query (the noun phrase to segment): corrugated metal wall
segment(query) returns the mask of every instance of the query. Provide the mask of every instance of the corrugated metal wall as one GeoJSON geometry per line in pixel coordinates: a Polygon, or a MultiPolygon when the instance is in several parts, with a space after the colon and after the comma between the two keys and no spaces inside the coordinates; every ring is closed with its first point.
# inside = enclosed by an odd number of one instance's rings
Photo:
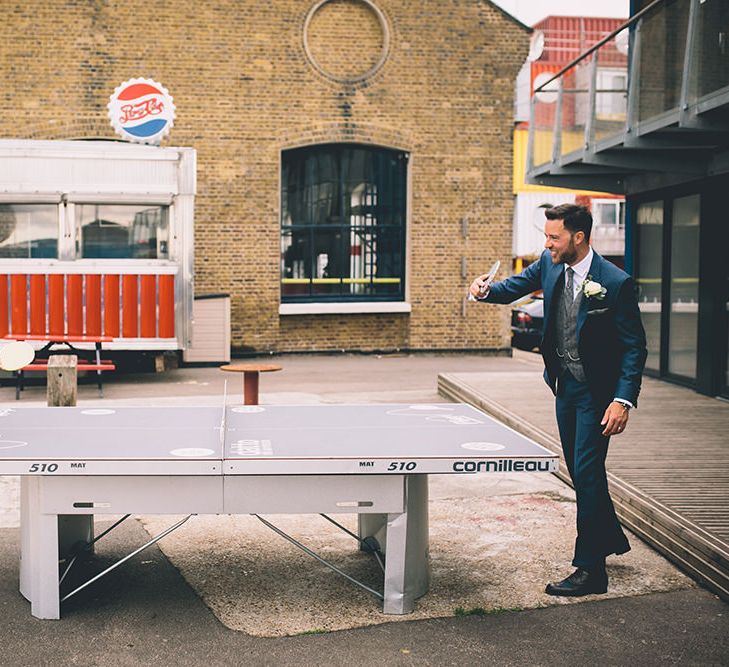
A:
{"type": "MultiPolygon", "coordinates": [[[[569,16],[550,16],[532,26],[537,30],[543,31],[545,38],[545,48],[538,62],[558,64],[562,66],[579,56],[597,42],[619,27],[627,19],[621,18],[579,17],[569,16]]],[[[614,52],[613,56],[622,58],[621,63],[625,65],[625,55],[619,53],[614,46],[608,47],[614,52]]]]}

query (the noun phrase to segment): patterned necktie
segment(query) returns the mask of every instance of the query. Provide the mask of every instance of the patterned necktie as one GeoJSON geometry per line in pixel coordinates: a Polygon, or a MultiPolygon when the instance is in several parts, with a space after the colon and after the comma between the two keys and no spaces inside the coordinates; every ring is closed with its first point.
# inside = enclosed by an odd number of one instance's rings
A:
{"type": "Polygon", "coordinates": [[[565,296],[568,302],[571,303],[574,301],[574,270],[570,267],[566,267],[566,285],[565,290],[566,292],[565,296]]]}

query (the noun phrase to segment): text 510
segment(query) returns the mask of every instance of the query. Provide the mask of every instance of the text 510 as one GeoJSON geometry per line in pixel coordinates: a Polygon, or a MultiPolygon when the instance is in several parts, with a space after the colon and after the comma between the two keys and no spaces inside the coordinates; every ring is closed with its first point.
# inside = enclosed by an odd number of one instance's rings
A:
{"type": "Polygon", "coordinates": [[[413,461],[404,462],[403,460],[399,462],[393,462],[389,463],[388,467],[388,471],[412,471],[416,469],[417,463],[413,461]]]}
{"type": "Polygon", "coordinates": [[[58,469],[58,464],[54,463],[47,464],[45,463],[34,463],[30,465],[29,470],[30,473],[55,473],[58,469]]]}

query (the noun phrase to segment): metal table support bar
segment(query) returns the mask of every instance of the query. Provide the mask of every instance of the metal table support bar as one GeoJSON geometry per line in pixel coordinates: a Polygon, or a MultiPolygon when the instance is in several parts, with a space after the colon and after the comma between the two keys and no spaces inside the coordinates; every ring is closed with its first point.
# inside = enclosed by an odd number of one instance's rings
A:
{"type": "Polygon", "coordinates": [[[344,526],[334,520],[326,514],[320,513],[320,516],[331,523],[356,540],[360,543],[362,551],[373,554],[383,572],[385,571],[384,561],[384,557],[381,551],[380,546],[376,539],[370,536],[365,538],[361,538],[344,526]]]}
{"type": "Polygon", "coordinates": [[[72,591],[60,599],[61,603],[65,601],[110,572],[145,549],[154,544],[164,537],[178,528],[190,519],[194,515],[190,514],[174,525],[164,531],[137,549],[115,563],[72,591]]]}
{"type": "Polygon", "coordinates": [[[132,515],[126,514],[111,526],[89,542],[79,542],[74,548],[74,552],[73,556],[68,564],[59,581],[59,587],[82,552],[90,552],[92,546],[124,521],[132,515]]]}
{"type": "Polygon", "coordinates": [[[384,600],[384,595],[362,583],[344,572],[318,555],[314,552],[257,514],[254,514],[262,523],[291,543],[316,560],[357,586],[365,590],[381,600],[384,600]]]}

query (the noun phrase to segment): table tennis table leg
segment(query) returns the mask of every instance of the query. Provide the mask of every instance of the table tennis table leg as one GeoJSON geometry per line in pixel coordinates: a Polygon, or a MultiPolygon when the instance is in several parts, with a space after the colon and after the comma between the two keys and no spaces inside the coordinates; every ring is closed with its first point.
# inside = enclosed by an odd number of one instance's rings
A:
{"type": "MultiPolygon", "coordinates": [[[[358,536],[363,542],[366,538],[371,537],[375,539],[380,547],[380,551],[384,554],[386,550],[387,520],[388,514],[358,514],[358,536]]],[[[369,550],[366,544],[360,541],[360,550],[365,551],[369,550]]]]}
{"type": "MultiPolygon", "coordinates": [[[[29,516],[31,493],[39,493],[37,488],[40,483],[39,477],[20,476],[20,537],[21,544],[19,570],[19,586],[20,592],[28,601],[32,601],[33,566],[32,559],[33,552],[30,545],[30,529],[31,523],[29,516]]],[[[65,558],[73,555],[74,547],[80,542],[87,544],[86,553],[93,553],[94,549],[92,542],[94,538],[94,515],[58,515],[58,548],[59,558],[65,558]]]]}
{"type": "Polygon", "coordinates": [[[383,611],[387,614],[404,614],[413,611],[416,599],[427,592],[429,585],[428,531],[428,482],[427,475],[407,475],[405,489],[406,496],[405,512],[387,514],[387,528],[385,566],[384,599],[383,611]]]}
{"type": "Polygon", "coordinates": [[[73,555],[76,546],[80,543],[87,545],[86,550],[87,553],[93,553],[94,548],[92,542],[94,538],[94,519],[93,515],[59,515],[59,557],[64,558],[73,555]]]}
{"type": "Polygon", "coordinates": [[[58,514],[42,514],[41,501],[41,480],[36,479],[29,489],[27,518],[29,530],[28,541],[28,550],[30,554],[31,586],[31,612],[34,617],[41,619],[60,619],[60,606],[58,560],[58,514]]]}
{"type": "Polygon", "coordinates": [[[20,541],[19,586],[20,592],[28,601],[32,601],[32,570],[30,540],[30,523],[28,518],[31,488],[34,483],[38,484],[38,479],[34,477],[20,476],[20,541]]]}

